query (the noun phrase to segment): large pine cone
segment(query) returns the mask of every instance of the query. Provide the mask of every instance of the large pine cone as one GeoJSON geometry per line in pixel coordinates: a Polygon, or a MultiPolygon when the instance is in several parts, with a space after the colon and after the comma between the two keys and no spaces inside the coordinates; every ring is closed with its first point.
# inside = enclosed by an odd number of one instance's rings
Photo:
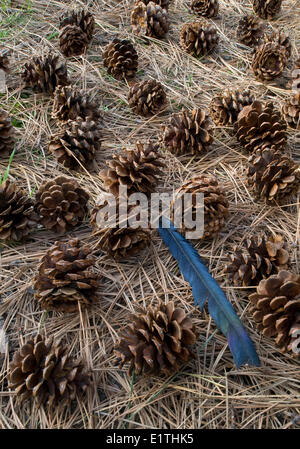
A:
{"type": "Polygon", "coordinates": [[[135,35],[142,36],[146,36],[150,37],[159,38],[163,37],[169,30],[169,21],[167,11],[157,4],[152,1],[150,1],[146,6],[143,2],[139,2],[133,9],[131,15],[131,20],[132,30],[135,35]]]}
{"type": "Polygon", "coordinates": [[[59,39],[61,52],[67,57],[82,55],[86,50],[92,38],[94,33],[95,21],[93,15],[83,9],[76,11],[77,10],[70,11],[67,16],[61,16],[60,21],[60,30],[59,39]]]}
{"type": "Polygon", "coordinates": [[[238,40],[245,45],[252,47],[256,47],[260,42],[263,36],[263,31],[265,26],[263,22],[253,15],[246,15],[241,18],[239,22],[236,34],[238,40]]]}
{"type": "Polygon", "coordinates": [[[63,129],[58,131],[51,139],[49,143],[49,152],[53,154],[60,163],[69,168],[73,169],[77,169],[82,166],[87,167],[92,163],[95,158],[96,154],[101,148],[101,132],[97,124],[91,120],[84,120],[80,118],[75,121],[68,121],[63,129]]]}
{"type": "Polygon", "coordinates": [[[269,102],[264,106],[260,101],[254,101],[251,105],[244,107],[238,116],[238,120],[235,125],[236,136],[237,138],[247,151],[251,152],[273,146],[278,150],[285,148],[287,138],[286,125],[285,121],[281,119],[281,113],[275,110],[273,103],[269,102]]]}
{"type": "Polygon", "coordinates": [[[64,122],[70,120],[76,120],[80,118],[93,120],[97,122],[101,116],[97,104],[91,100],[84,90],[75,90],[70,86],[63,87],[59,85],[55,91],[53,107],[52,117],[60,121],[64,122]]]}
{"type": "Polygon", "coordinates": [[[276,148],[266,148],[263,150],[258,149],[249,159],[249,166],[247,174],[248,178],[248,184],[252,187],[257,198],[265,200],[268,203],[281,202],[298,191],[300,184],[300,170],[298,165],[291,159],[275,149],[276,148]]]}
{"type": "Polygon", "coordinates": [[[146,80],[135,84],[130,88],[128,96],[128,102],[130,107],[135,113],[146,117],[158,113],[166,103],[166,94],[163,87],[161,83],[155,80],[146,80]]]}
{"type": "Polygon", "coordinates": [[[10,61],[9,57],[10,55],[10,51],[6,50],[1,50],[0,55],[0,70],[3,70],[4,72],[9,73],[10,71],[10,61]]]}
{"type": "Polygon", "coordinates": [[[162,140],[165,148],[176,155],[188,153],[197,154],[201,153],[211,145],[213,141],[213,131],[212,124],[205,110],[197,109],[190,111],[183,109],[181,113],[176,113],[171,116],[167,125],[162,127],[162,140]]]}
{"type": "Polygon", "coordinates": [[[33,339],[26,342],[14,355],[9,367],[9,388],[13,389],[16,393],[23,400],[33,397],[39,406],[48,403],[49,406],[59,403],[68,404],[84,391],[86,390],[90,383],[90,375],[86,373],[85,367],[80,360],[74,360],[69,354],[70,348],[62,345],[60,341],[44,340],[41,335],[36,335],[33,339]]]}
{"type": "Polygon", "coordinates": [[[131,322],[125,330],[121,332],[119,341],[115,348],[117,360],[121,368],[125,363],[129,362],[129,376],[134,370],[137,375],[143,374],[156,375],[169,375],[178,370],[183,362],[189,361],[193,356],[188,346],[195,344],[196,340],[195,327],[191,318],[187,317],[183,309],[175,307],[174,303],[171,301],[166,305],[159,303],[158,307],[148,306],[147,309],[142,308],[131,317],[131,322]]]}
{"type": "MultiPolygon", "coordinates": [[[[203,239],[210,238],[214,238],[220,231],[222,229],[229,214],[229,204],[223,188],[218,183],[217,178],[212,175],[200,175],[184,182],[177,192],[175,200],[171,204],[171,211],[174,223],[175,217],[178,213],[176,209],[177,204],[176,203],[181,196],[187,193],[193,195],[192,200],[192,220],[195,222],[197,215],[196,194],[199,193],[204,195],[204,226],[203,239]]],[[[186,228],[182,218],[182,226],[177,228],[182,232],[193,231],[186,228]]],[[[198,207],[202,208],[202,203],[198,207]]]]}
{"type": "Polygon", "coordinates": [[[67,68],[65,62],[61,60],[59,55],[49,52],[42,56],[34,56],[31,61],[25,64],[24,71],[21,76],[25,84],[28,85],[38,92],[44,92],[52,94],[58,85],[63,86],[67,86],[69,83],[67,72],[67,68]]]}
{"type": "Polygon", "coordinates": [[[6,111],[2,110],[0,110],[0,153],[8,153],[14,148],[15,138],[15,131],[10,118],[6,111]]]}
{"type": "Polygon", "coordinates": [[[124,79],[134,77],[137,71],[138,65],[138,55],[134,47],[130,41],[126,40],[115,39],[105,47],[103,53],[103,62],[105,67],[107,67],[108,73],[112,75],[115,79],[124,79]]]}
{"type": "Polygon", "coordinates": [[[8,180],[5,180],[0,186],[0,240],[8,241],[11,240],[19,241],[28,236],[33,231],[37,224],[38,218],[34,211],[34,203],[23,190],[19,188],[16,184],[12,183],[8,180]]]}
{"type": "Polygon", "coordinates": [[[219,0],[192,0],[191,6],[191,10],[198,16],[203,16],[209,18],[211,18],[217,16],[219,9],[219,0]]]}
{"type": "Polygon", "coordinates": [[[200,57],[205,55],[209,53],[214,50],[219,40],[219,38],[216,27],[203,21],[196,21],[198,22],[187,23],[182,26],[180,34],[180,44],[183,50],[190,54],[200,57]]]}
{"type": "Polygon", "coordinates": [[[210,107],[210,115],[216,125],[223,126],[230,125],[234,124],[237,120],[238,115],[244,107],[249,105],[253,103],[254,99],[248,90],[242,91],[236,90],[234,91],[226,89],[224,93],[216,96],[211,100],[210,107]]]}
{"type": "Polygon", "coordinates": [[[225,272],[235,285],[249,286],[250,285],[258,285],[259,281],[283,269],[286,269],[289,258],[289,255],[286,244],[283,238],[279,235],[267,237],[263,235],[256,238],[254,237],[248,239],[242,248],[234,247],[234,254],[230,255],[231,263],[225,267],[225,272]]]}
{"type": "Polygon", "coordinates": [[[36,209],[41,218],[41,223],[48,229],[58,233],[63,233],[70,230],[74,227],[82,222],[86,215],[88,210],[87,203],[89,199],[89,195],[85,190],[81,188],[77,181],[74,179],[63,176],[60,176],[41,185],[36,195],[36,209]]]}
{"type": "Polygon", "coordinates": [[[143,4],[147,5],[151,2],[152,2],[158,5],[162,8],[166,10],[168,10],[169,5],[170,1],[171,0],[136,0],[135,3],[137,6],[139,2],[145,3],[143,4]]]}
{"type": "Polygon", "coordinates": [[[252,0],[254,12],[260,17],[263,19],[271,20],[272,19],[280,12],[281,8],[282,0],[252,0]]]}
{"type": "Polygon", "coordinates": [[[286,100],[282,107],[282,112],[285,119],[289,127],[296,129],[300,129],[300,91],[294,95],[290,98],[286,100]]]}
{"type": "Polygon", "coordinates": [[[50,248],[42,258],[38,269],[38,273],[34,280],[35,298],[43,309],[60,311],[65,312],[71,312],[78,311],[79,303],[84,307],[95,303],[98,299],[96,292],[99,285],[99,276],[95,273],[91,272],[90,268],[94,266],[95,260],[90,255],[89,249],[85,247],[81,247],[78,239],[74,239],[67,242],[55,242],[55,245],[50,248]]]}
{"type": "Polygon", "coordinates": [[[93,15],[88,11],[84,9],[79,9],[77,10],[72,10],[67,13],[69,14],[62,13],[60,17],[60,21],[59,25],[60,29],[68,25],[74,25],[82,29],[82,31],[86,34],[89,41],[93,38],[95,26],[95,20],[93,15]]]}
{"type": "Polygon", "coordinates": [[[274,42],[267,41],[258,46],[253,56],[252,65],[252,69],[255,76],[262,81],[268,81],[280,76],[287,65],[288,60],[287,55],[287,51],[285,47],[278,45],[274,42]]]}
{"type": "Polygon", "coordinates": [[[107,191],[118,197],[119,191],[119,186],[127,186],[127,190],[128,196],[133,193],[138,192],[149,194],[154,192],[160,176],[163,172],[159,169],[165,165],[162,161],[162,156],[159,152],[159,144],[154,144],[150,141],[144,144],[138,141],[135,145],[135,149],[124,149],[124,153],[120,154],[114,154],[113,159],[107,162],[108,169],[101,171],[101,176],[104,182],[104,185],[107,191]]]}
{"type": "Polygon", "coordinates": [[[299,342],[297,348],[297,341],[300,335],[300,276],[284,270],[278,274],[270,276],[269,278],[260,282],[257,288],[257,292],[249,296],[252,306],[250,311],[253,315],[253,317],[257,324],[259,330],[264,336],[271,337],[276,337],[276,346],[283,352],[291,352],[291,355],[297,357],[300,353],[299,342]]]}
{"type": "Polygon", "coordinates": [[[273,43],[277,46],[279,47],[283,47],[285,49],[287,60],[291,57],[292,50],[292,46],[290,38],[285,34],[283,30],[274,30],[269,36],[268,34],[264,36],[265,42],[269,42],[273,43]]]}

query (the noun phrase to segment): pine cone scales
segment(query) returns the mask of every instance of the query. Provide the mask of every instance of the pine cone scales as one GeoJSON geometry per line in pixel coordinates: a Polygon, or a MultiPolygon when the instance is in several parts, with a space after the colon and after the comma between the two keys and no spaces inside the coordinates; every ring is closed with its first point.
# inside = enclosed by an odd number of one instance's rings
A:
{"type": "Polygon", "coordinates": [[[127,192],[128,196],[133,193],[140,192],[147,194],[154,192],[160,175],[162,174],[161,169],[164,165],[162,158],[159,152],[159,146],[150,141],[144,144],[138,141],[135,145],[135,149],[124,149],[124,153],[120,155],[114,154],[112,160],[107,162],[108,168],[100,173],[103,180],[106,190],[117,197],[119,194],[119,186],[127,186],[127,192]]]}
{"type": "Polygon", "coordinates": [[[238,116],[238,120],[235,125],[236,136],[237,138],[247,151],[252,152],[261,149],[274,146],[275,149],[280,150],[286,145],[287,136],[286,129],[286,124],[282,119],[280,113],[274,109],[273,103],[269,102],[264,106],[260,101],[254,101],[251,105],[244,107],[238,116]]]}
{"type": "Polygon", "coordinates": [[[101,132],[97,124],[93,121],[88,120],[86,121],[80,118],[76,121],[68,121],[64,128],[56,133],[51,139],[49,143],[49,152],[53,154],[60,163],[69,168],[74,169],[79,169],[82,164],[85,168],[92,163],[95,158],[96,153],[101,149],[101,132]]]}
{"type": "Polygon", "coordinates": [[[212,124],[206,112],[200,109],[195,109],[191,111],[183,109],[181,113],[174,114],[169,118],[169,123],[162,128],[162,134],[161,139],[165,148],[176,155],[179,155],[187,153],[198,154],[206,150],[213,142],[213,131],[212,124]]]}
{"type": "Polygon", "coordinates": [[[59,36],[60,48],[62,52],[66,57],[77,56],[83,54],[86,50],[94,34],[95,22],[93,15],[83,9],[70,11],[68,15],[60,17],[60,28],[61,30],[59,36]]]}
{"type": "Polygon", "coordinates": [[[151,1],[156,4],[160,6],[162,8],[166,10],[168,10],[169,4],[169,0],[136,0],[135,3],[135,5],[139,5],[137,4],[141,2],[140,1],[146,5],[148,5],[151,1]]]}
{"type": "Polygon", "coordinates": [[[17,185],[7,180],[0,185],[0,240],[12,240],[19,241],[28,236],[36,226],[38,218],[34,212],[34,206],[33,202],[22,189],[20,189],[17,185]]]}
{"type": "Polygon", "coordinates": [[[264,19],[269,20],[273,19],[280,11],[281,10],[282,0],[252,0],[254,12],[260,17],[264,19]]]}
{"type": "Polygon", "coordinates": [[[54,98],[52,117],[59,120],[63,122],[70,120],[76,120],[79,118],[86,119],[90,119],[96,121],[100,119],[100,113],[97,104],[93,102],[85,92],[84,90],[75,90],[70,86],[58,86],[55,91],[54,98]]]}
{"type": "Polygon", "coordinates": [[[95,21],[94,17],[90,12],[83,9],[75,10],[70,11],[66,16],[63,13],[60,17],[60,21],[59,25],[60,29],[61,29],[68,25],[74,25],[78,27],[86,34],[89,41],[93,38],[95,26],[95,21]]]}
{"type": "Polygon", "coordinates": [[[238,115],[244,107],[249,105],[253,103],[254,99],[251,95],[249,91],[243,91],[235,90],[237,91],[226,90],[223,95],[218,95],[211,100],[210,107],[210,115],[216,125],[225,126],[234,124],[237,120],[238,115]]]}
{"type": "Polygon", "coordinates": [[[278,31],[274,31],[269,35],[265,35],[265,39],[264,37],[265,42],[270,42],[274,44],[279,47],[283,47],[284,51],[285,49],[287,59],[290,58],[292,51],[292,46],[290,38],[281,30],[276,30],[278,31]]]}
{"type": "Polygon", "coordinates": [[[249,166],[247,174],[248,178],[248,185],[253,188],[255,194],[258,199],[262,199],[269,203],[280,202],[297,192],[300,184],[300,171],[298,165],[291,159],[275,149],[276,148],[266,148],[263,150],[258,149],[249,159],[249,166]]]}
{"type": "Polygon", "coordinates": [[[209,18],[211,18],[217,16],[219,9],[219,1],[217,0],[192,0],[191,7],[192,11],[198,16],[203,16],[209,18]]]}
{"type": "Polygon", "coordinates": [[[241,18],[239,22],[236,35],[238,40],[245,45],[250,47],[254,47],[258,45],[263,36],[264,25],[256,16],[252,15],[246,15],[241,18]]]}
{"type": "Polygon", "coordinates": [[[208,24],[204,21],[199,21],[195,22],[189,23],[184,24],[181,29],[180,36],[180,44],[183,50],[190,54],[200,57],[205,55],[211,52],[216,46],[218,44],[219,38],[216,28],[212,25],[208,24]]]}
{"type": "Polygon", "coordinates": [[[255,54],[253,56],[252,65],[252,69],[255,76],[262,81],[268,81],[280,76],[287,65],[288,60],[287,51],[286,47],[278,45],[274,42],[270,42],[266,41],[257,47],[255,54]]]}
{"type": "Polygon", "coordinates": [[[53,93],[58,85],[63,86],[67,86],[69,83],[67,72],[67,68],[65,62],[60,59],[59,55],[52,54],[49,52],[42,56],[34,56],[31,61],[25,64],[24,71],[21,76],[25,84],[28,85],[39,92],[53,93]]]}
{"type": "Polygon", "coordinates": [[[90,256],[88,248],[81,247],[78,239],[74,239],[67,242],[55,242],[55,245],[50,248],[42,258],[38,269],[38,273],[34,281],[35,298],[44,310],[55,310],[65,312],[69,312],[78,311],[79,302],[83,306],[88,306],[97,301],[98,275],[90,271],[95,262],[94,258],[90,256]]]}
{"type": "Polygon", "coordinates": [[[138,55],[134,47],[130,41],[126,40],[115,39],[106,46],[103,52],[103,58],[104,66],[108,68],[108,73],[115,77],[117,79],[131,78],[136,74],[138,66],[138,55]]]}
{"type": "Polygon", "coordinates": [[[15,138],[15,132],[10,119],[6,111],[2,110],[0,110],[0,153],[5,153],[9,152],[14,148],[15,138]]]}
{"type": "Polygon", "coordinates": [[[88,193],[84,190],[83,190],[75,179],[60,176],[41,185],[36,195],[36,209],[41,219],[41,223],[48,229],[58,233],[66,232],[82,222],[88,210],[87,205],[89,198],[88,193]]]}
{"type": "Polygon", "coordinates": [[[300,276],[284,270],[278,274],[271,276],[267,279],[260,282],[257,288],[257,292],[249,296],[252,306],[250,311],[257,324],[258,329],[264,336],[271,337],[276,337],[276,346],[283,352],[291,352],[295,357],[299,355],[299,349],[296,344],[296,339],[299,338],[300,324],[300,276]]]}
{"type": "Polygon", "coordinates": [[[133,33],[138,36],[145,36],[157,38],[162,38],[169,30],[169,21],[167,13],[165,9],[151,1],[146,5],[141,1],[133,8],[131,15],[131,24],[133,33]]]}
{"type": "Polygon", "coordinates": [[[230,255],[231,263],[225,267],[225,273],[228,273],[230,279],[236,285],[248,286],[251,285],[257,285],[259,281],[283,269],[286,269],[289,258],[287,247],[282,237],[278,235],[267,238],[266,236],[261,236],[257,238],[253,237],[247,240],[243,248],[234,247],[234,254],[230,255]]]}
{"type": "Polygon", "coordinates": [[[300,92],[298,92],[290,98],[286,100],[282,107],[282,112],[285,119],[289,127],[293,128],[294,129],[300,129],[300,92]]]}
{"type": "Polygon", "coordinates": [[[125,363],[129,362],[129,376],[134,369],[137,375],[143,374],[156,375],[164,374],[169,375],[178,370],[181,364],[191,359],[193,355],[188,347],[196,342],[195,328],[191,319],[187,317],[184,310],[180,308],[176,308],[173,302],[170,302],[166,305],[160,303],[157,307],[148,307],[133,315],[131,324],[121,333],[119,342],[115,349],[117,360],[121,368],[125,363]]]}
{"type": "Polygon", "coordinates": [[[69,353],[69,347],[64,347],[59,341],[45,340],[41,335],[37,335],[33,339],[26,342],[14,355],[9,367],[9,388],[13,389],[16,393],[23,400],[33,397],[39,406],[43,404],[47,403],[51,406],[58,403],[70,403],[70,401],[75,399],[77,395],[86,390],[90,383],[90,377],[86,372],[84,367],[80,360],[75,360],[67,354],[69,353]]]}
{"type": "Polygon", "coordinates": [[[128,96],[128,102],[130,107],[135,113],[146,117],[150,115],[153,115],[160,111],[166,102],[166,94],[162,85],[158,81],[154,80],[145,80],[135,84],[131,87],[128,96]]]}

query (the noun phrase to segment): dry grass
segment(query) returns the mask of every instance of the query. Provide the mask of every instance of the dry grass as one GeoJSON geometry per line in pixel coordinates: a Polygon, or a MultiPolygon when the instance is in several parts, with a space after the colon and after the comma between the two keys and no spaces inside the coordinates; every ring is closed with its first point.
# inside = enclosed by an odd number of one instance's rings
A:
{"type": "MultiPolygon", "coordinates": [[[[229,129],[215,129],[215,142],[207,154],[196,160],[188,157],[177,158],[166,152],[167,169],[161,181],[160,191],[172,191],[191,175],[208,171],[216,174],[228,193],[231,215],[227,225],[216,240],[195,244],[213,274],[222,285],[255,342],[262,362],[262,367],[236,370],[224,337],[217,332],[209,316],[194,310],[191,290],[179,272],[176,263],[158,236],[154,235],[151,247],[138,258],[118,263],[100,254],[97,262],[97,269],[103,276],[100,305],[68,315],[43,312],[35,302],[31,284],[40,256],[58,237],[44,230],[39,230],[27,244],[2,245],[0,257],[1,269],[0,310],[8,340],[8,351],[0,361],[0,428],[160,428],[164,429],[217,428],[292,428],[300,425],[300,377],[299,362],[277,352],[272,340],[260,337],[247,311],[249,290],[233,288],[222,274],[227,255],[246,237],[264,230],[283,234],[290,246],[292,270],[299,273],[299,250],[300,216],[299,199],[279,207],[269,207],[255,202],[245,184],[246,158],[229,129]],[[137,303],[150,304],[159,298],[165,301],[172,299],[192,314],[200,334],[196,349],[197,357],[172,378],[129,378],[125,370],[114,367],[112,350],[120,327],[127,323],[129,314],[137,303]],[[94,385],[85,398],[68,409],[38,410],[30,403],[22,404],[8,391],[6,378],[9,359],[21,341],[29,337],[40,329],[48,336],[63,337],[73,355],[81,355],[93,373],[94,385]]],[[[17,150],[9,176],[32,195],[44,180],[64,172],[75,177],[90,191],[94,201],[102,186],[97,173],[111,155],[138,139],[155,138],[160,127],[171,113],[182,108],[207,107],[212,96],[226,87],[249,87],[259,99],[273,99],[277,106],[288,95],[285,76],[276,83],[265,85],[255,80],[249,69],[251,55],[250,50],[236,42],[235,31],[240,14],[251,11],[250,2],[243,0],[220,0],[220,15],[214,22],[220,33],[220,45],[211,56],[198,60],[183,53],[179,46],[179,30],[183,23],[193,18],[182,0],[171,0],[170,17],[173,28],[165,41],[149,40],[150,46],[131,35],[130,12],[133,1],[73,1],[33,0],[27,11],[11,8],[2,12],[0,42],[13,51],[13,69],[7,80],[7,90],[1,97],[1,106],[12,115],[18,133],[17,150]],[[68,60],[68,68],[73,84],[87,89],[99,101],[104,117],[104,142],[93,173],[68,172],[47,154],[47,139],[57,124],[50,118],[52,99],[43,95],[34,95],[30,89],[21,90],[19,76],[23,64],[41,46],[57,49],[57,16],[70,6],[83,6],[89,3],[97,23],[96,35],[86,57],[68,60]],[[148,120],[132,115],[127,103],[128,86],[109,77],[102,65],[101,48],[117,35],[134,40],[139,54],[139,70],[137,79],[154,78],[163,83],[170,103],[164,112],[148,120]]],[[[281,26],[289,31],[293,46],[293,57],[299,57],[300,41],[300,0],[284,1],[282,14],[271,26],[281,26]]],[[[300,132],[289,131],[289,151],[294,158],[300,160],[299,150],[300,132]]],[[[84,242],[91,241],[88,221],[61,239],[77,236],[84,242]]],[[[9,159],[0,159],[1,174],[5,169],[9,159]]],[[[26,2],[14,1],[15,7],[26,2]]]]}

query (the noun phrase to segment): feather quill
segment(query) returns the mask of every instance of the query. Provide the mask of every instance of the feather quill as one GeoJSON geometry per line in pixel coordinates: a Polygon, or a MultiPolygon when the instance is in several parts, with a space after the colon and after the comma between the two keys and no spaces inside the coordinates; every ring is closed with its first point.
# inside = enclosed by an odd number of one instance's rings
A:
{"type": "Polygon", "coordinates": [[[215,279],[211,276],[194,247],[179,233],[171,222],[162,216],[160,220],[159,232],[164,242],[169,248],[174,258],[178,261],[179,267],[186,281],[188,281],[192,287],[195,304],[202,311],[207,299],[208,301],[208,310],[211,316],[214,320],[219,330],[227,337],[228,343],[230,349],[237,367],[246,364],[250,366],[260,366],[260,362],[254,345],[243,325],[224,293],[215,279]]]}

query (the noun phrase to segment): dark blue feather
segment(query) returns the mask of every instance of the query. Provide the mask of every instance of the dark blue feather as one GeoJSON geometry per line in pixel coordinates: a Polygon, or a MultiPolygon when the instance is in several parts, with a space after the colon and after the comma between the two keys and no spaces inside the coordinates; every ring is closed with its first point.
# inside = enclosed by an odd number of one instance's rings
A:
{"type": "Polygon", "coordinates": [[[191,284],[195,303],[202,310],[207,299],[208,301],[208,309],[211,316],[219,329],[227,338],[230,349],[237,367],[246,364],[253,366],[260,366],[260,362],[253,343],[236,313],[215,279],[211,276],[194,247],[187,241],[165,217],[161,217],[159,232],[164,242],[169,248],[174,258],[178,261],[179,267],[186,281],[191,284]]]}

